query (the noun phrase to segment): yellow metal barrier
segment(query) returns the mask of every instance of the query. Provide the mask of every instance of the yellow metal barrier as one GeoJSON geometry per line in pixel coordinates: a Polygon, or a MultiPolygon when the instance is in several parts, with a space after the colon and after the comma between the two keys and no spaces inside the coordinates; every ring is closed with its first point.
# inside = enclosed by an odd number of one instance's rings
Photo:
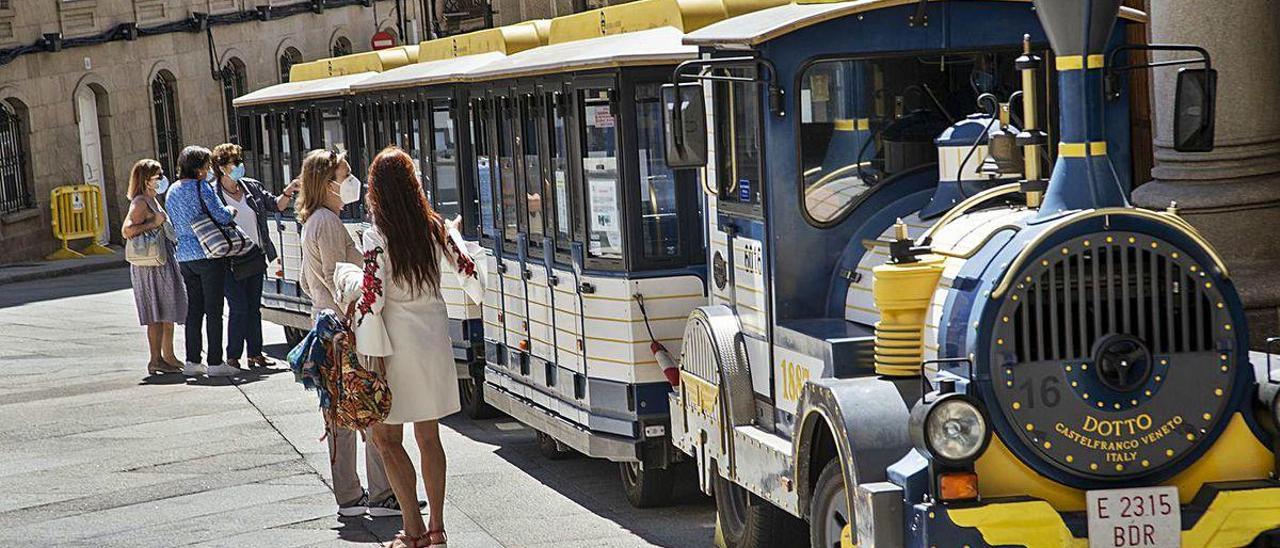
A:
{"type": "Polygon", "coordinates": [[[48,256],[48,260],[58,260],[82,258],[87,254],[94,255],[109,255],[115,252],[97,243],[97,238],[103,233],[104,225],[102,196],[100,188],[94,185],[67,185],[54,188],[51,192],[52,231],[55,237],[60,239],[62,244],[61,248],[48,256]],[[81,252],[73,251],[68,245],[68,240],[91,238],[91,243],[81,252]]]}

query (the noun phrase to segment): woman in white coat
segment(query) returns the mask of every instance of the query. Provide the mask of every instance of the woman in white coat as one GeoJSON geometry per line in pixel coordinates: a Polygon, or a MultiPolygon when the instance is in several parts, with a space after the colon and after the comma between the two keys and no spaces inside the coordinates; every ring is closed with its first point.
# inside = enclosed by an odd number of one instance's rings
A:
{"type": "Polygon", "coordinates": [[[342,302],[357,301],[354,317],[357,348],[362,355],[382,359],[392,396],[391,412],[384,423],[373,426],[373,440],[382,456],[392,488],[403,509],[417,506],[416,473],[403,444],[403,424],[412,423],[423,462],[423,476],[429,507],[429,523],[424,525],[420,514],[405,512],[404,529],[393,544],[394,548],[439,547],[445,545],[443,510],[445,487],[445,454],[439,438],[438,420],[460,409],[446,308],[439,289],[441,276],[457,276],[467,294],[477,301],[482,298],[483,287],[468,245],[458,235],[455,222],[445,222],[428,204],[410,156],[394,146],[379,153],[370,166],[366,200],[374,225],[363,234],[364,267],[340,262],[333,274],[342,302]]]}

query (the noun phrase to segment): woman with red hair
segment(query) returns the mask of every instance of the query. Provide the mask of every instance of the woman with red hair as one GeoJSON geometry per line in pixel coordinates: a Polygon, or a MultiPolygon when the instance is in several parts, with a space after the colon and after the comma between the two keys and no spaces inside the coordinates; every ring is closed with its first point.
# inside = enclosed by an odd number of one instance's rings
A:
{"type": "Polygon", "coordinates": [[[423,462],[423,475],[429,507],[429,524],[424,524],[420,513],[404,512],[404,529],[393,544],[396,548],[443,547],[446,541],[443,520],[445,485],[445,455],[439,437],[438,420],[460,409],[446,307],[440,291],[441,275],[456,276],[470,298],[480,302],[484,292],[472,253],[457,231],[456,221],[445,221],[429,206],[410,155],[392,146],[379,153],[370,165],[366,201],[374,225],[363,234],[364,267],[339,262],[333,276],[341,302],[358,301],[353,319],[360,354],[382,359],[392,396],[391,410],[384,422],[373,426],[373,440],[383,460],[393,490],[403,509],[417,506],[416,472],[403,444],[403,424],[412,423],[423,462]]]}

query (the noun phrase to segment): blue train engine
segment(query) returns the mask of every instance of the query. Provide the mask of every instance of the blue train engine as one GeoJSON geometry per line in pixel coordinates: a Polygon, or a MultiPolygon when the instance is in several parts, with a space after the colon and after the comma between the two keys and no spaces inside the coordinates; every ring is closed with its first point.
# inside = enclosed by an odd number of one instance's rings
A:
{"type": "MultiPolygon", "coordinates": [[[[676,164],[705,167],[711,299],[687,321],[680,359],[681,387],[671,397],[673,442],[698,462],[702,488],[716,497],[720,528],[727,546],[1112,546],[1236,546],[1265,541],[1280,528],[1280,484],[1276,480],[1277,383],[1248,349],[1243,309],[1225,263],[1175,208],[1157,212],[1130,206],[1127,69],[1115,61],[1126,48],[1117,18],[1141,19],[1114,0],[1055,0],[1034,2],[861,2],[781,6],[709,26],[685,38],[704,47],[702,59],[681,67],[666,92],[675,133],[668,138],[676,164]]],[[[1181,151],[1211,148],[1214,77],[1206,56],[1180,73],[1175,128],[1181,151]]]]}

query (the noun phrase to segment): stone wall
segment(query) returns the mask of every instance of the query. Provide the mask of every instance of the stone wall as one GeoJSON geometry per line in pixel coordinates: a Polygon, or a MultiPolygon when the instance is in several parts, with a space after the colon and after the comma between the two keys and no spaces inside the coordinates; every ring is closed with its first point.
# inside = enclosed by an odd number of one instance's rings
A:
{"type": "MultiPolygon", "coordinates": [[[[124,196],[129,170],[137,159],[157,156],[149,84],[157,72],[165,69],[175,76],[182,143],[212,146],[227,140],[221,84],[212,77],[206,34],[180,32],[87,46],[22,55],[0,67],[0,99],[25,111],[28,184],[34,195],[36,208],[0,216],[0,264],[38,259],[57,247],[50,229],[49,192],[55,186],[83,182],[76,90],[87,87],[95,94],[102,142],[103,172],[108,207],[108,226],[116,239],[127,203],[124,196]]],[[[219,66],[235,56],[245,65],[249,91],[279,83],[278,57],[283,48],[296,47],[306,61],[329,56],[334,40],[345,35],[358,51],[367,50],[375,27],[374,10],[383,28],[394,28],[392,0],[379,0],[372,9],[359,6],[326,9],[322,14],[307,13],[285,18],[215,26],[213,30],[219,66]]],[[[184,19],[193,11],[217,13],[252,8],[269,0],[106,0],[34,1],[18,0],[0,12],[0,49],[33,43],[44,33],[62,32],[65,38],[97,34],[125,22],[136,22],[143,27],[184,19]]],[[[277,5],[297,2],[270,0],[277,5]]]]}

